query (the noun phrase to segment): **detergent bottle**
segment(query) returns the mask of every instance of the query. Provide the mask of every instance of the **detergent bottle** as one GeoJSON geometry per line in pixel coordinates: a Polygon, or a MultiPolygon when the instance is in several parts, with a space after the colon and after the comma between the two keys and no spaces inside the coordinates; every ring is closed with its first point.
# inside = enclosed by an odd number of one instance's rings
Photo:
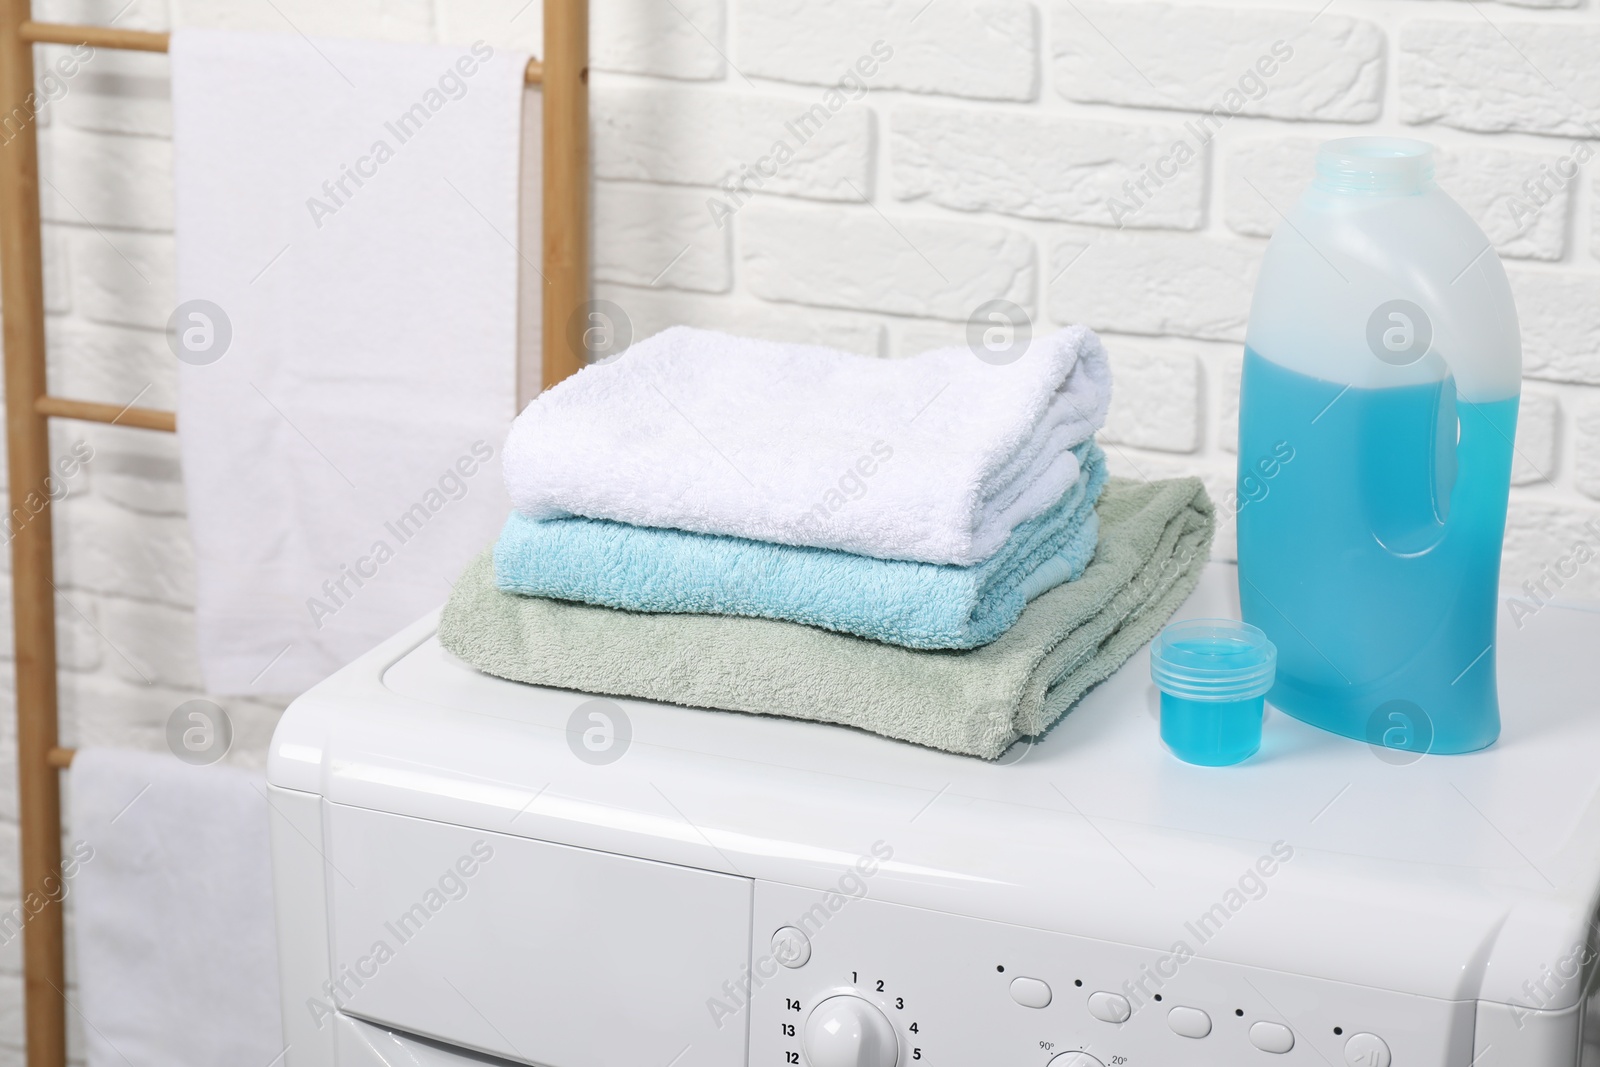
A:
{"type": "Polygon", "coordinates": [[[1461,753],[1491,745],[1499,733],[1495,654],[1497,591],[1520,387],[1521,349],[1517,316],[1505,272],[1486,235],[1433,180],[1432,146],[1414,140],[1364,137],[1334,140],[1320,147],[1310,187],[1279,226],[1266,251],[1249,318],[1240,395],[1238,550],[1240,596],[1245,621],[1263,630],[1277,648],[1276,677],[1267,700],[1282,711],[1324,729],[1405,753],[1461,753]]]}

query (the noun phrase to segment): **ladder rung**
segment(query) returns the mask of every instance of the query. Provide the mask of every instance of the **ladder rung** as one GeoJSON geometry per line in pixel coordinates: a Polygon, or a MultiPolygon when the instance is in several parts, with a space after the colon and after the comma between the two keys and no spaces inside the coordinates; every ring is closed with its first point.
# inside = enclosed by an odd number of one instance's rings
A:
{"type": "Polygon", "coordinates": [[[169,35],[165,33],[110,28],[85,25],[75,25],[28,21],[19,26],[19,36],[25,41],[68,45],[87,44],[96,47],[154,52],[167,52],[169,43],[169,35]]]}
{"type": "MultiPolygon", "coordinates": [[[[170,35],[166,33],[81,25],[26,21],[19,28],[19,35],[24,41],[67,45],[86,44],[96,47],[152,52],[168,52],[170,35]]],[[[543,65],[539,59],[529,59],[525,74],[526,84],[537,85],[542,83],[543,65]]]]}
{"type": "Polygon", "coordinates": [[[169,432],[176,431],[176,417],[174,412],[144,408],[68,399],[46,395],[36,399],[34,406],[36,412],[49,417],[64,418],[169,432]]]}

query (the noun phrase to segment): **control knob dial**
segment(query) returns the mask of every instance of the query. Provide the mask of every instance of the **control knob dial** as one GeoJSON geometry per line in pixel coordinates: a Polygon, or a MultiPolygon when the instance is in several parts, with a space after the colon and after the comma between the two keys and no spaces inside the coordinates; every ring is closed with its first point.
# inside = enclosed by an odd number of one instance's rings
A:
{"type": "Polygon", "coordinates": [[[803,1049],[808,1067],[896,1067],[899,1057],[898,1042],[894,1028],[879,1008],[861,997],[843,994],[826,998],[812,1010],[805,1023],[803,1035],[803,1049]]]}

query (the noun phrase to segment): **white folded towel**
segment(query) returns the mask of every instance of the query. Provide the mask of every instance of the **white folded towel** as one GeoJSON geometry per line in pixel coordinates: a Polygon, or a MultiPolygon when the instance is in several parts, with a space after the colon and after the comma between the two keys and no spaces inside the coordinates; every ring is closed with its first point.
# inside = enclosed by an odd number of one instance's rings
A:
{"type": "Polygon", "coordinates": [[[197,569],[197,627],[205,685],[212,693],[295,693],[307,688],[440,602],[471,555],[493,536],[507,509],[495,449],[516,409],[518,180],[526,56],[484,45],[422,45],[185,28],[171,42],[175,156],[178,334],[188,351],[180,369],[178,428],[197,569]]]}
{"type": "Polygon", "coordinates": [[[1102,427],[1111,394],[1105,350],[1092,330],[1075,326],[1033,340],[1023,357],[1004,366],[981,361],[966,347],[943,348],[904,360],[881,360],[821,347],[781,344],[677,326],[635,345],[613,362],[592,366],[538,397],[519,416],[505,445],[504,472],[514,506],[534,519],[573,515],[853,552],[883,558],[969,565],[991,557],[1015,526],[1042,513],[1075,483],[1080,470],[1071,449],[1102,427]]]}
{"type": "Polygon", "coordinates": [[[264,776],[228,767],[187,765],[169,754],[85,748],[78,751],[70,772],[72,858],[77,861],[70,897],[88,1067],[266,1065],[277,1062],[283,1050],[271,877],[268,804],[264,776]]]}

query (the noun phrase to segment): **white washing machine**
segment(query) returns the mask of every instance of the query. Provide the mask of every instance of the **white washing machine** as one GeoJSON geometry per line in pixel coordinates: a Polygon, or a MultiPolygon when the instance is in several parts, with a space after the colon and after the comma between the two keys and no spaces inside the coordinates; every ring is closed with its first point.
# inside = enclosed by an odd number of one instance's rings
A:
{"type": "MultiPolygon", "coordinates": [[[[441,1067],[497,1063],[581,1067],[1533,1067],[1576,1064],[1593,975],[1600,868],[1600,612],[1550,605],[1518,627],[1503,620],[1499,660],[1506,730],[1498,744],[1480,755],[1415,758],[1326,734],[1271,712],[1263,752],[1242,766],[1216,770],[1180,764],[1162,749],[1145,654],[1097,689],[1042,742],[992,765],[819,724],[589,697],[479,675],[442,651],[425,619],[297,700],[277,728],[269,764],[283,1005],[290,1067],[441,1067]]],[[[1214,564],[1181,616],[1233,614],[1234,571],[1214,564]]]]}

